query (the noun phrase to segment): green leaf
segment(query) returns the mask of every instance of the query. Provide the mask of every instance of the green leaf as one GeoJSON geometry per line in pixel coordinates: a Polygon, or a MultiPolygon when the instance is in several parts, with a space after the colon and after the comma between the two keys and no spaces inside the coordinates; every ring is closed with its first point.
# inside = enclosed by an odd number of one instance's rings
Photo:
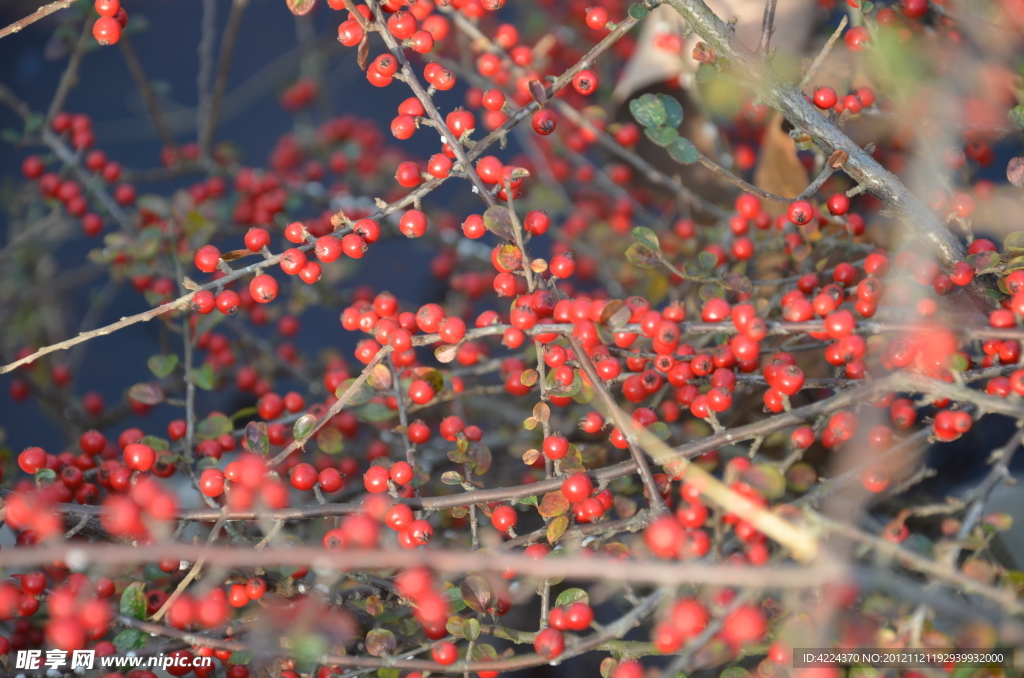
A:
{"type": "Polygon", "coordinates": [[[234,422],[240,419],[247,418],[258,414],[258,408],[254,406],[242,408],[230,415],[230,421],[234,422]]]}
{"type": "MultiPolygon", "coordinates": [[[[374,396],[374,390],[363,382],[347,401],[347,406],[354,407],[368,403],[374,396]]],[[[339,398],[355,383],[356,378],[350,378],[341,384],[335,392],[335,396],[339,398]]]]}
{"type": "Polygon", "coordinates": [[[152,448],[156,452],[160,452],[169,450],[169,442],[166,440],[155,436],[147,435],[142,438],[139,442],[152,448]]]}
{"type": "Polygon", "coordinates": [[[304,440],[312,434],[317,418],[314,414],[305,414],[296,421],[293,426],[293,435],[296,440],[304,440]]]}
{"type": "Polygon", "coordinates": [[[34,134],[42,128],[45,121],[45,116],[40,113],[33,113],[25,120],[24,127],[26,134],[34,134]]]}
{"type": "Polygon", "coordinates": [[[1024,130],[1024,105],[1017,105],[1008,112],[1008,118],[1011,123],[1020,129],[1024,130]]]}
{"type": "Polygon", "coordinates": [[[718,265],[718,257],[712,253],[707,251],[701,251],[698,256],[700,264],[706,271],[711,271],[718,265]]]}
{"type": "Polygon", "coordinates": [[[251,662],[253,658],[253,653],[249,650],[240,650],[232,653],[229,659],[229,662],[234,665],[245,665],[251,662]]]}
{"type": "Polygon", "coordinates": [[[631,18],[638,21],[643,19],[648,15],[649,11],[647,7],[639,3],[634,3],[628,8],[628,13],[631,18]]]}
{"type": "Polygon", "coordinates": [[[679,133],[675,128],[665,127],[649,127],[645,129],[645,134],[651,141],[660,146],[667,146],[679,137],[679,133]]]}
{"type": "Polygon", "coordinates": [[[479,643],[472,648],[471,660],[476,661],[496,661],[498,657],[497,651],[495,649],[492,645],[485,643],[479,643]]]}
{"type": "Polygon", "coordinates": [[[563,535],[568,527],[569,523],[569,519],[567,515],[562,515],[555,518],[548,523],[546,531],[546,540],[552,545],[556,544],[563,535]]]}
{"type": "Polygon", "coordinates": [[[191,380],[195,385],[204,390],[211,391],[214,387],[214,376],[212,364],[207,362],[197,369],[194,369],[191,374],[191,380]]]}
{"type": "Polygon", "coordinates": [[[667,114],[663,101],[653,94],[648,93],[632,100],[629,105],[630,110],[635,119],[642,125],[646,127],[659,127],[664,126],[667,120],[667,114]]]}
{"type": "Polygon", "coordinates": [[[125,589],[120,598],[119,609],[121,614],[127,616],[140,620],[144,618],[147,609],[144,589],[146,585],[142,582],[136,582],[131,584],[125,589]]]}
{"type": "Polygon", "coordinates": [[[498,205],[490,208],[486,210],[483,216],[484,224],[487,229],[500,237],[513,242],[515,239],[512,216],[507,207],[498,205]]]}
{"type": "Polygon", "coordinates": [[[129,389],[128,394],[129,398],[133,401],[147,405],[156,405],[164,401],[164,394],[162,389],[158,383],[140,383],[134,385],[129,389]]]}
{"type": "Polygon", "coordinates": [[[1009,251],[1016,252],[1024,252],[1024,231],[1014,231],[1007,235],[1004,241],[1004,248],[1009,251]]]}
{"type": "Polygon", "coordinates": [[[474,641],[480,636],[481,630],[480,622],[474,618],[466,619],[463,625],[463,635],[467,640],[474,641]]]}
{"type": "Polygon", "coordinates": [[[653,423],[645,428],[638,430],[638,435],[640,439],[641,445],[645,445],[650,444],[654,441],[662,441],[666,440],[670,437],[671,432],[668,426],[665,422],[658,421],[653,423]]]}
{"type": "Polygon", "coordinates": [[[231,433],[233,429],[231,421],[224,414],[216,414],[201,421],[196,427],[196,435],[200,440],[213,439],[225,434],[231,433]]]}
{"type": "Polygon", "coordinates": [[[779,499],[786,491],[786,479],[776,466],[762,463],[753,465],[741,474],[742,480],[752,487],[756,489],[767,499],[779,499]]]}
{"type": "Polygon", "coordinates": [[[701,63],[698,67],[695,75],[696,81],[700,84],[705,84],[711,81],[718,75],[718,70],[713,64],[701,63]]]}
{"type": "Polygon", "coordinates": [[[672,96],[665,94],[657,94],[665,108],[666,112],[666,120],[665,127],[675,129],[683,122],[684,114],[682,107],[678,99],[672,96]]]}
{"type": "Polygon", "coordinates": [[[651,250],[656,251],[660,251],[660,244],[657,234],[649,228],[643,227],[637,227],[632,229],[631,234],[636,241],[651,250]]]}
{"type": "Polygon", "coordinates": [[[452,612],[458,612],[466,608],[467,606],[461,591],[458,587],[452,586],[442,592],[442,596],[446,599],[452,612]]]}
{"type": "Polygon", "coordinates": [[[660,264],[660,259],[657,251],[652,250],[639,243],[633,243],[626,251],[625,256],[630,263],[641,268],[657,268],[660,264]]]}
{"type": "Polygon", "coordinates": [[[298,661],[306,663],[312,663],[317,661],[326,651],[328,647],[328,643],[324,637],[317,633],[302,633],[291,638],[292,653],[298,661]]]}
{"type": "Polygon", "coordinates": [[[250,452],[263,456],[268,454],[270,448],[267,427],[266,423],[253,421],[247,424],[245,430],[245,438],[250,452]]]}
{"type": "Polygon", "coordinates": [[[461,474],[456,471],[445,471],[441,477],[441,483],[448,485],[460,485],[464,480],[461,474]]]}
{"type": "Polygon", "coordinates": [[[330,455],[335,455],[340,454],[344,449],[344,438],[342,434],[338,429],[329,426],[323,428],[317,432],[315,439],[320,450],[324,453],[330,455]]]}
{"type": "Polygon", "coordinates": [[[44,485],[52,485],[56,480],[56,472],[52,469],[44,467],[35,472],[33,477],[38,488],[44,485]]]}
{"type": "Polygon", "coordinates": [[[559,594],[556,599],[554,605],[556,607],[564,607],[576,602],[583,602],[589,604],[589,595],[585,590],[578,588],[569,588],[559,594]]]}
{"type": "Polygon", "coordinates": [[[725,294],[724,288],[720,285],[716,283],[709,283],[701,286],[699,290],[699,297],[704,301],[714,298],[723,298],[725,294]]]}
{"type": "Polygon", "coordinates": [[[146,637],[144,633],[136,629],[125,629],[116,636],[113,641],[118,653],[123,654],[131,650],[140,648],[145,645],[146,637]]]}
{"type": "Polygon", "coordinates": [[[462,617],[456,616],[451,616],[446,623],[446,629],[448,633],[462,638],[465,621],[462,617]]]}
{"type": "Polygon", "coordinates": [[[398,416],[398,412],[391,409],[382,403],[377,402],[373,402],[360,407],[357,411],[358,416],[365,421],[373,423],[386,421],[398,416]]]}
{"type": "Polygon", "coordinates": [[[573,380],[571,384],[567,386],[563,386],[556,382],[554,378],[554,370],[548,372],[545,381],[546,388],[549,394],[561,397],[571,397],[576,395],[582,387],[583,383],[579,370],[575,370],[573,374],[573,380]]]}
{"type": "Polygon", "coordinates": [[[400,674],[399,670],[395,668],[381,668],[377,670],[377,674],[378,678],[399,678],[400,674]]]}
{"type": "Polygon", "coordinates": [[[693,164],[699,161],[699,152],[693,144],[689,140],[684,137],[677,137],[667,148],[670,156],[675,160],[683,164],[693,164]]]}
{"type": "Polygon", "coordinates": [[[523,504],[527,505],[538,506],[538,496],[531,496],[530,497],[526,497],[518,500],[513,503],[523,504]]]}

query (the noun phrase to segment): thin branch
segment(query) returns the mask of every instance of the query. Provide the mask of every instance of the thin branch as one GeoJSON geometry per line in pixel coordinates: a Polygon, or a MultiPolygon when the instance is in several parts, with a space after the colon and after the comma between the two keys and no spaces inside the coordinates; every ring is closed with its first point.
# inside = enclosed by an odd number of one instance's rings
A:
{"type": "Polygon", "coordinates": [[[129,38],[127,35],[122,35],[118,43],[130,72],[142,97],[144,103],[152,119],[153,125],[165,147],[173,147],[175,142],[173,136],[165,123],[158,99],[147,77],[129,38]]]}
{"type": "Polygon", "coordinates": [[[844,14],[837,29],[833,33],[820,52],[816,57],[806,72],[798,86],[798,90],[804,90],[813,78],[823,62],[831,51],[834,45],[841,35],[848,22],[848,17],[844,14]]]}
{"type": "Polygon", "coordinates": [[[202,0],[201,37],[198,48],[199,66],[197,77],[198,103],[197,110],[197,130],[199,138],[209,138],[206,130],[209,126],[211,121],[211,95],[214,67],[214,49],[216,38],[216,0],[202,0]]]}
{"type": "Polygon", "coordinates": [[[211,97],[208,120],[206,125],[199,129],[199,146],[201,156],[205,157],[209,155],[210,147],[220,119],[221,110],[235,47],[244,13],[250,0],[233,0],[224,34],[222,38],[218,57],[217,72],[211,97]]]}
{"type": "Polygon", "coordinates": [[[381,36],[389,50],[399,62],[402,79],[410,88],[423,106],[428,117],[434,124],[442,139],[454,153],[463,171],[469,178],[475,190],[488,207],[496,206],[495,198],[477,173],[460,140],[449,128],[437,109],[431,96],[423,87],[405,56],[403,49],[387,27],[383,12],[378,2],[371,1],[370,5],[374,13],[377,31],[381,36]]]}
{"type": "Polygon", "coordinates": [[[20,20],[17,21],[0,30],[0,39],[9,35],[20,31],[27,26],[55,12],[69,7],[75,0],[58,0],[49,4],[45,5],[33,13],[20,20]]]}
{"type": "Polygon", "coordinates": [[[62,75],[46,116],[45,122],[47,126],[62,109],[72,87],[77,84],[79,67],[92,32],[92,21],[86,17],[83,23],[82,31],[69,59],[68,65],[62,75]]]}
{"type": "Polygon", "coordinates": [[[268,548],[258,551],[249,548],[179,543],[128,546],[64,543],[28,549],[12,549],[4,554],[3,563],[6,568],[30,567],[61,560],[82,568],[97,564],[109,567],[173,558],[194,562],[203,557],[210,566],[229,568],[243,567],[306,566],[331,571],[395,570],[421,566],[452,574],[479,571],[503,572],[509,569],[522,576],[538,579],[561,577],[576,581],[601,581],[614,580],[655,585],[673,585],[700,583],[717,586],[743,586],[754,580],[764,587],[799,589],[815,587],[842,578],[841,568],[824,555],[812,564],[758,567],[729,565],[720,563],[675,562],[646,559],[623,560],[618,558],[571,556],[534,560],[531,556],[496,550],[467,551],[442,549],[408,551],[391,549],[327,551],[318,546],[296,546],[292,548],[268,548]]]}
{"type": "MultiPolygon", "coordinates": [[[[1014,456],[1024,440],[1024,427],[1018,420],[1018,429],[1004,446],[993,452],[992,458],[998,460],[976,491],[976,495],[965,515],[960,529],[955,537],[960,541],[966,540],[970,535],[974,527],[980,519],[993,492],[1000,482],[1010,477],[1009,468],[1014,456]]],[[[956,555],[950,560],[955,563],[956,555]]],[[[957,547],[957,556],[960,551],[957,547]]]]}
{"type": "MultiPolygon", "coordinates": [[[[840,149],[849,155],[843,169],[852,179],[874,195],[895,215],[906,223],[932,247],[943,265],[950,266],[964,259],[965,249],[957,237],[891,173],[806,100],[802,91],[782,79],[759,54],[753,52],[740,43],[735,34],[702,0],[666,0],[686,21],[688,28],[696,32],[722,56],[729,60],[731,72],[752,87],[758,97],[768,105],[779,111],[797,130],[806,134],[827,156],[840,149]]],[[[985,297],[979,285],[972,285],[967,291],[979,307],[987,309],[992,302],[985,297]]]]}
{"type": "Polygon", "coordinates": [[[652,513],[657,514],[665,512],[667,508],[655,481],[644,453],[637,444],[638,435],[630,420],[621,409],[597,372],[590,358],[576,339],[570,335],[568,341],[576,354],[576,358],[608,413],[627,441],[631,455],[644,485],[652,513]]]}
{"type": "Polygon", "coordinates": [[[767,0],[765,6],[762,23],[761,35],[757,50],[760,53],[767,56],[769,54],[771,37],[774,31],[774,24],[777,2],[777,0],[767,0]]]}

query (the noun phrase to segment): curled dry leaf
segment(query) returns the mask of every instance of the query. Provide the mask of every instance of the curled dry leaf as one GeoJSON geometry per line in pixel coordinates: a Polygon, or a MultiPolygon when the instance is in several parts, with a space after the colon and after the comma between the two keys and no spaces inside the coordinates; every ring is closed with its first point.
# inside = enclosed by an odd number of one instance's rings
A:
{"type": "Polygon", "coordinates": [[[834,169],[840,169],[847,161],[850,155],[842,149],[838,149],[831,154],[828,162],[830,167],[834,169]]]}

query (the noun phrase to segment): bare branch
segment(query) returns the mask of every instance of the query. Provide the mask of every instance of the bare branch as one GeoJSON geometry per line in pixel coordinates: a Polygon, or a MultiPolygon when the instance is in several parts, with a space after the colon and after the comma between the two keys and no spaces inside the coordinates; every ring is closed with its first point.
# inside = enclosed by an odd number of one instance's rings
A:
{"type": "Polygon", "coordinates": [[[20,31],[27,26],[59,10],[69,7],[75,0],[58,0],[40,8],[35,12],[22,19],[15,22],[0,30],[0,39],[9,35],[20,31]]]}

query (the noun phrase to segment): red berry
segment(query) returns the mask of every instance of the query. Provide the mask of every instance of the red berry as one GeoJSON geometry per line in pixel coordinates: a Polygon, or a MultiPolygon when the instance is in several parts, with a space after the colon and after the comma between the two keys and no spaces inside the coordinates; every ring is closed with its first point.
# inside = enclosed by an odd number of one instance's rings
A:
{"type": "Polygon", "coordinates": [[[105,46],[117,43],[121,36],[122,27],[120,23],[116,18],[109,16],[102,16],[95,21],[92,31],[94,37],[99,44],[105,46]]]}
{"type": "Polygon", "coordinates": [[[825,86],[815,88],[813,99],[815,105],[820,109],[827,110],[835,106],[838,100],[837,94],[833,88],[825,86]]]}
{"type": "Polygon", "coordinates": [[[563,458],[568,453],[569,445],[568,441],[565,437],[557,435],[553,435],[545,438],[543,442],[543,452],[548,459],[557,460],[563,458]]]}

